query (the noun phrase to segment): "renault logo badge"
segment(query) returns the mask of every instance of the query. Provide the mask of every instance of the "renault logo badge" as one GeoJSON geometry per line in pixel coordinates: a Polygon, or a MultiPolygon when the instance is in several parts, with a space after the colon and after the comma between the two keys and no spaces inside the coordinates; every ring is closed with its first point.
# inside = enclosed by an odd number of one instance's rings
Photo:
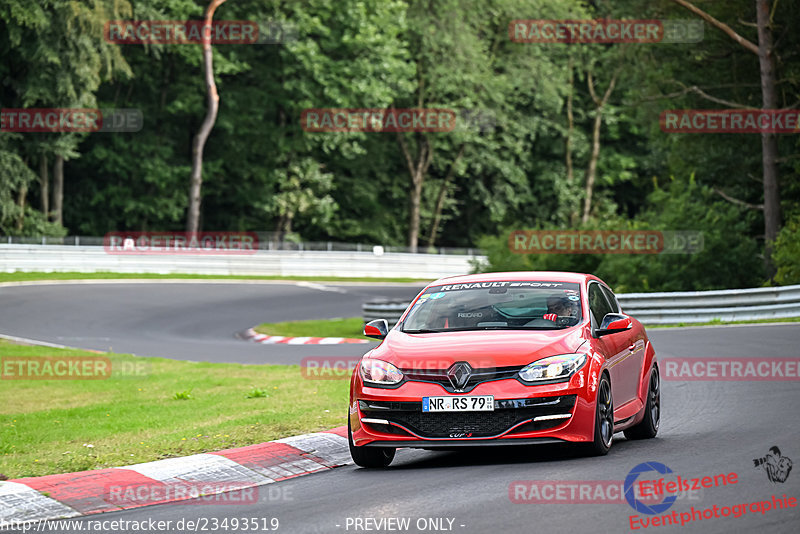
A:
{"type": "Polygon", "coordinates": [[[447,376],[454,389],[463,389],[467,384],[471,376],[472,369],[468,363],[464,362],[456,362],[447,370],[447,376]]]}

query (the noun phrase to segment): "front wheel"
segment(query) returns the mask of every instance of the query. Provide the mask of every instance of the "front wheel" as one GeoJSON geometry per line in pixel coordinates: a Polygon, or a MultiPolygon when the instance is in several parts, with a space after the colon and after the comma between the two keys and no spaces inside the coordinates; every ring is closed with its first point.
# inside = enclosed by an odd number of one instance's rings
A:
{"type": "Polygon", "coordinates": [[[660,379],[658,369],[654,365],[650,379],[644,417],[642,421],[634,426],[624,431],[626,438],[631,440],[642,439],[649,439],[655,437],[658,431],[660,422],[660,379]]]}
{"type": "Polygon", "coordinates": [[[597,392],[594,434],[593,442],[586,445],[585,450],[588,455],[595,456],[607,455],[613,441],[614,427],[613,401],[610,383],[607,376],[603,374],[600,379],[597,392]]]}
{"type": "Polygon", "coordinates": [[[352,434],[349,413],[348,415],[348,439],[350,454],[355,464],[361,467],[368,468],[384,468],[389,466],[395,457],[396,449],[394,448],[355,446],[352,434]]]}

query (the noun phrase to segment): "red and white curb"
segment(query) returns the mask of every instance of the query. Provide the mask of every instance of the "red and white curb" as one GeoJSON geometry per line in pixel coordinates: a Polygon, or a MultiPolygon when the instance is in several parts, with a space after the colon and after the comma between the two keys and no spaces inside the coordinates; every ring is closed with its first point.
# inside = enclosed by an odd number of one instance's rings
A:
{"type": "Polygon", "coordinates": [[[163,498],[168,492],[151,492],[152,498],[138,498],[134,501],[120,501],[109,494],[109,487],[167,487],[172,484],[210,485],[213,490],[203,495],[225,493],[225,482],[235,484],[236,489],[256,487],[352,463],[347,442],[347,429],[343,426],[324,432],[301,435],[245,447],[164,460],[122,467],[21,479],[0,482],[0,525],[65,518],[178,501],[187,499],[163,498]]]}
{"type": "Polygon", "coordinates": [[[295,337],[271,336],[257,333],[252,328],[243,332],[242,336],[248,340],[263,344],[276,344],[299,345],[317,344],[320,345],[343,344],[354,344],[369,343],[368,340],[353,338],[329,337],[295,337]]]}

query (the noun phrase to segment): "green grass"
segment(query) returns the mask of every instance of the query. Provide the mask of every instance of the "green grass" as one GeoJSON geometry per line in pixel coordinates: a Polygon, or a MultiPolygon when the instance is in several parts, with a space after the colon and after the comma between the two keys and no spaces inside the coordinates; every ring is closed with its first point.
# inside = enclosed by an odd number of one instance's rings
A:
{"type": "Polygon", "coordinates": [[[358,317],[353,318],[343,318],[320,320],[309,320],[274,323],[264,323],[254,328],[260,334],[293,337],[330,337],[363,338],[363,320],[358,317]]]}
{"type": "Polygon", "coordinates": [[[789,323],[800,322],[800,317],[793,318],[780,318],[740,321],[730,321],[726,322],[718,319],[706,322],[690,323],[682,323],[666,325],[645,325],[647,329],[658,328],[669,328],[693,326],[708,326],[723,325],[746,324],[773,323],[789,323]]]}
{"type": "MultiPolygon", "coordinates": [[[[363,320],[358,318],[298,321],[275,323],[264,323],[254,328],[260,334],[293,337],[337,337],[362,338],[363,320]]],[[[690,326],[706,326],[736,324],[748,324],[782,322],[800,322],[800,318],[771,319],[748,321],[723,322],[718,320],[701,323],[682,323],[671,325],[646,325],[646,329],[661,328],[670,328],[690,326]]]]}
{"type": "Polygon", "coordinates": [[[100,354],[87,351],[20,345],[0,340],[0,360],[16,356],[36,357],[52,356],[108,357],[112,364],[112,377],[100,380],[0,380],[0,475],[15,478],[111,467],[244,446],[307,432],[319,431],[346,424],[348,380],[303,380],[298,366],[196,363],[118,354],[100,354]]]}
{"type": "Polygon", "coordinates": [[[326,282],[363,282],[428,283],[432,280],[424,280],[412,278],[401,278],[337,277],[289,276],[245,276],[233,275],[227,276],[213,275],[178,274],[126,273],[98,272],[94,273],[64,272],[54,272],[50,273],[38,272],[14,272],[12,273],[0,273],[0,282],[52,280],[131,279],[193,279],[256,280],[313,281],[326,282]]]}

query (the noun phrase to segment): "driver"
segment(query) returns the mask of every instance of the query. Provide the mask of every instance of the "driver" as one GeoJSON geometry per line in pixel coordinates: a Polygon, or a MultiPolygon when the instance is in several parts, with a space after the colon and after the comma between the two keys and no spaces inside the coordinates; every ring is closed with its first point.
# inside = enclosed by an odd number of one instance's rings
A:
{"type": "Polygon", "coordinates": [[[548,314],[547,312],[542,318],[555,322],[558,317],[577,317],[578,313],[578,301],[574,301],[564,296],[552,296],[547,299],[548,314]]]}

